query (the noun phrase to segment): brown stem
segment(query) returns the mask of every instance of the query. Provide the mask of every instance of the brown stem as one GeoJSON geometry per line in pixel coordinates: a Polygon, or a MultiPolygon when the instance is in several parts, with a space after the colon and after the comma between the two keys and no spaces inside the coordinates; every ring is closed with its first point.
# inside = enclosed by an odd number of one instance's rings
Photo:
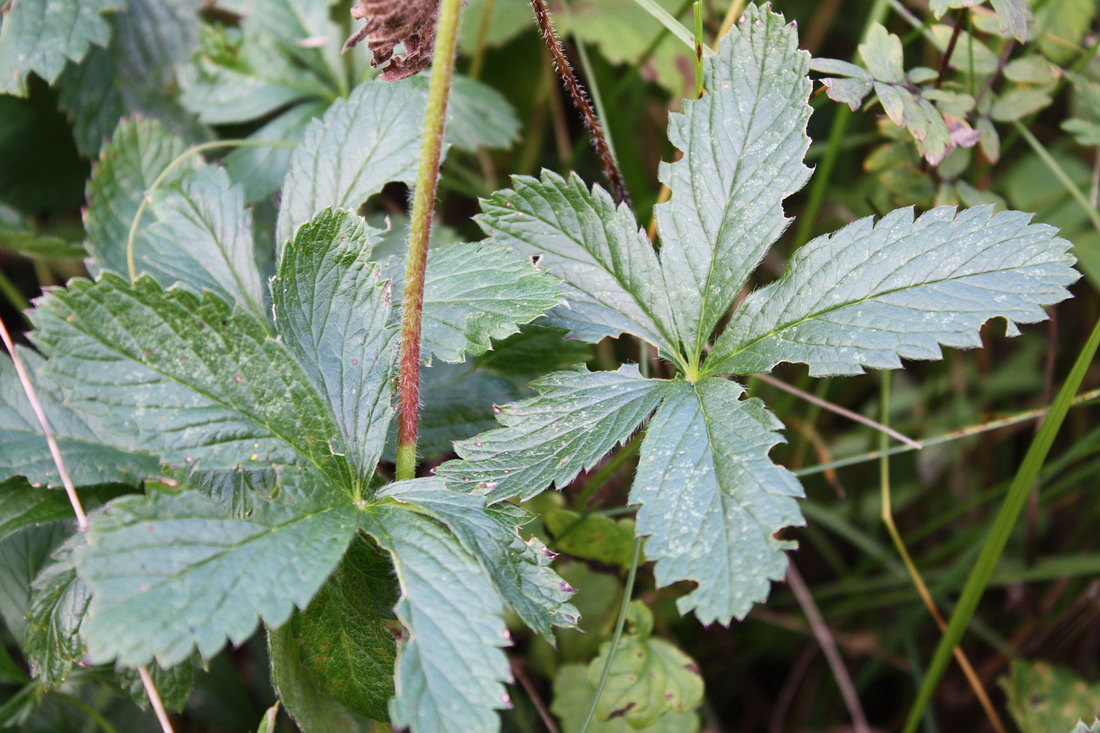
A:
{"type": "Polygon", "coordinates": [[[622,175],[612,154],[599,119],[584,88],[577,79],[565,54],[560,40],[554,28],[544,0],[530,0],[539,27],[556,68],[582,117],[584,124],[590,133],[592,142],[611,188],[611,193],[617,203],[630,202],[622,175]]]}
{"type": "Polygon", "coordinates": [[[970,8],[963,8],[957,15],[955,24],[947,47],[942,58],[938,76],[935,84],[936,88],[940,88],[948,72],[949,67],[949,63],[952,57],[962,30],[963,26],[970,8]]]}

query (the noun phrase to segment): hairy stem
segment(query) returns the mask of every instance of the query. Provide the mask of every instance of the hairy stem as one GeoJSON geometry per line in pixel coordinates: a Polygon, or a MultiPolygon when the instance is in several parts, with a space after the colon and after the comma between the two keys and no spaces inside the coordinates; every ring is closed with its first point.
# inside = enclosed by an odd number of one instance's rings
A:
{"type": "Polygon", "coordinates": [[[401,326],[401,350],[398,383],[398,426],[396,480],[414,479],[418,434],[418,420],[423,298],[428,247],[437,193],[447,109],[454,69],[457,34],[463,0],[442,0],[438,21],[436,42],[423,129],[418,172],[414,190],[409,243],[407,254],[401,326]]]}
{"type": "Polygon", "coordinates": [[[607,140],[602,125],[584,88],[578,81],[566,56],[560,40],[554,28],[544,0],[530,0],[539,27],[557,70],[564,84],[590,133],[592,142],[611,188],[611,192],[616,202],[621,203],[629,201],[623,178],[607,140]]]}

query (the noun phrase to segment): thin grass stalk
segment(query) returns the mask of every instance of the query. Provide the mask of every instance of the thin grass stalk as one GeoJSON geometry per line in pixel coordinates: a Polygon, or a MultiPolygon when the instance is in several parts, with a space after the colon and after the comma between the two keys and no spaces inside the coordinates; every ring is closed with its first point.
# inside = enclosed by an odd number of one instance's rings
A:
{"type": "MultiPolygon", "coordinates": [[[[889,456],[883,456],[880,461],[881,519],[885,525],[897,552],[914,586],[941,633],[945,632],[946,624],[896,525],[892,510],[889,456]]],[[[953,650],[953,654],[996,733],[1006,733],[1005,727],[987,694],[981,681],[962,648],[956,645],[953,650]]],[[[881,372],[881,421],[884,425],[889,423],[890,403],[890,372],[881,372]]],[[[886,436],[880,435],[880,448],[885,449],[887,445],[886,436]]]]}
{"type": "Polygon", "coordinates": [[[635,536],[631,562],[623,591],[622,599],[607,659],[602,670],[601,675],[593,695],[593,698],[579,733],[586,733],[594,718],[598,703],[607,683],[612,665],[618,649],[624,628],[640,558],[642,540],[641,536],[635,536]]]}
{"type": "Polygon", "coordinates": [[[415,478],[417,448],[423,300],[428,248],[437,194],[447,109],[454,69],[458,27],[463,4],[462,0],[442,0],[438,18],[436,43],[429,85],[427,108],[425,114],[417,178],[415,184],[405,276],[401,328],[401,349],[398,382],[398,424],[396,477],[398,481],[415,478]]]}
{"type": "Polygon", "coordinates": [[[906,723],[904,733],[915,733],[924,711],[928,706],[948,664],[954,647],[959,644],[994,574],[996,567],[1015,525],[1069,410],[1074,396],[1081,385],[1100,345],[1100,322],[1098,320],[1073,366],[1032,443],[1008,491],[1006,498],[994,520],[943,636],[940,641],[906,723]]]}

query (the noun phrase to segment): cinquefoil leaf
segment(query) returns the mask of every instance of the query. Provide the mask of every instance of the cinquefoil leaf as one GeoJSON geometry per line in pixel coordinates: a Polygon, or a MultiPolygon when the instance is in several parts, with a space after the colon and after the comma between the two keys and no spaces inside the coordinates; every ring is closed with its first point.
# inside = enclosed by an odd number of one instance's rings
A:
{"type": "Polygon", "coordinates": [[[0,93],[26,96],[26,74],[33,72],[48,82],[56,80],[67,60],[80,61],[93,45],[105,46],[110,36],[110,27],[103,13],[123,6],[122,0],[15,0],[5,10],[0,35],[0,93]]]}
{"type": "Polygon", "coordinates": [[[795,499],[802,496],[801,487],[791,472],[773,464],[767,455],[771,447],[783,440],[775,431],[782,425],[757,399],[741,400],[744,389],[735,382],[710,377],[694,384],[679,380],[670,384],[666,398],[647,428],[630,502],[642,505],[637,516],[637,534],[647,536],[646,558],[656,561],[655,576],[659,588],[684,579],[695,581],[699,587],[676,601],[682,614],[693,610],[701,623],[729,623],[732,617],[743,618],[754,602],[766,599],[770,581],[783,578],[787,566],[783,550],[794,546],[773,536],[781,527],[804,524],[795,499]]]}
{"type": "Polygon", "coordinates": [[[659,177],[673,191],[670,201],[655,208],[661,239],[661,258],[669,299],[675,303],[679,337],[690,358],[701,353],[713,330],[767,250],[787,226],[781,201],[804,186],[811,172],[802,162],[810,141],[805,132],[810,113],[807,101],[812,85],[807,77],[809,54],[798,49],[797,33],[781,16],[749,4],[738,26],[722,39],[718,55],[704,60],[707,93],[699,100],[684,102],[684,113],[670,115],[669,138],[684,153],[681,161],[661,166],[659,177]]]}
{"type": "Polygon", "coordinates": [[[314,733],[361,733],[364,727],[358,718],[329,694],[310,669],[303,664],[302,654],[291,626],[288,622],[277,629],[267,628],[268,654],[271,665],[271,681],[285,710],[301,729],[314,733]]]}
{"type": "MultiPolygon", "coordinates": [[[[110,143],[104,146],[86,187],[87,207],[84,219],[88,238],[87,247],[94,260],[89,264],[92,271],[108,270],[121,274],[128,274],[126,247],[128,234],[141,201],[152,183],[172,161],[186,149],[186,142],[166,130],[162,123],[152,119],[130,119],[119,122],[110,143]]],[[[146,215],[139,224],[134,246],[135,256],[148,250],[144,232],[155,220],[146,215]]],[[[170,184],[181,176],[189,163],[185,162],[171,171],[163,184],[170,184]]]]}
{"type": "Polygon", "coordinates": [[[17,477],[0,482],[0,541],[28,526],[72,518],[72,509],[64,493],[31,486],[24,478],[17,477]]]}
{"type": "Polygon", "coordinates": [[[387,704],[394,692],[393,676],[396,647],[393,629],[398,626],[392,610],[397,598],[397,583],[389,556],[360,535],[353,540],[343,561],[303,612],[296,613],[288,625],[298,649],[301,664],[324,691],[355,713],[380,721],[387,720],[387,704]]]}
{"type": "Polygon", "coordinates": [[[393,727],[444,733],[478,733],[498,731],[500,722],[495,711],[509,704],[503,683],[510,680],[509,664],[500,647],[508,645],[508,633],[502,618],[503,607],[499,596],[480,566],[458,540],[432,518],[396,506],[371,506],[361,519],[362,527],[384,548],[392,553],[402,593],[396,608],[397,616],[409,631],[409,637],[399,645],[395,697],[388,706],[393,727]]]}
{"type": "Polygon", "coordinates": [[[545,170],[540,180],[523,176],[513,177],[513,190],[498,191],[484,201],[477,220],[492,240],[537,259],[538,266],[565,281],[567,306],[553,310],[547,322],[569,329],[573,337],[592,342],[627,332],[657,345],[667,354],[676,353],[673,312],[656,253],[627,206],[616,207],[609,194],[597,185],[590,190],[576,174],[567,180],[545,170]]]}
{"type": "Polygon", "coordinates": [[[642,378],[635,365],[626,365],[615,371],[591,372],[583,371],[555,372],[531,384],[540,394],[535,398],[499,408],[498,420],[505,426],[454,444],[461,459],[444,463],[436,472],[454,486],[464,488],[478,486],[488,489],[488,500],[495,502],[516,496],[528,499],[540,493],[552,483],[561,489],[582,470],[591,467],[617,444],[626,440],[658,405],[669,383],[642,378]]]}
{"type": "Polygon", "coordinates": [[[148,230],[150,250],[141,253],[136,263],[138,272],[149,272],[166,288],[178,282],[198,293],[208,290],[227,302],[242,305],[260,319],[264,319],[263,294],[259,272],[254,255],[251,214],[245,207],[242,187],[232,185],[226,171],[203,164],[184,175],[175,187],[158,189],[153,195],[152,209],[158,222],[148,230]]]}
{"type": "Polygon", "coordinates": [[[468,356],[477,356],[491,349],[491,339],[502,339],[519,331],[519,326],[528,323],[563,301],[557,281],[531,266],[529,261],[490,242],[454,244],[433,249],[429,254],[424,289],[422,353],[427,362],[433,356],[447,362],[462,362],[468,356]]]}
{"type": "Polygon", "coordinates": [[[470,554],[477,558],[500,593],[528,626],[552,640],[552,626],[573,627],[580,613],[568,602],[574,591],[548,566],[554,555],[534,535],[526,542],[519,537],[518,529],[533,517],[526,511],[508,502],[486,508],[484,491],[461,492],[448,489],[441,478],[426,478],[389,484],[377,495],[413,504],[446,525],[457,537],[470,554]]]}
{"type": "Polygon", "coordinates": [[[80,633],[91,598],[89,588],[77,576],[73,561],[73,550],[85,544],[85,538],[77,533],[55,551],[50,561],[36,576],[31,587],[31,602],[22,647],[35,679],[47,687],[56,688],[69,677],[74,664],[80,662],[86,654],[86,645],[80,633]]]}
{"type": "Polygon", "coordinates": [[[388,283],[380,279],[378,266],[369,261],[371,246],[363,220],[353,214],[328,208],[299,229],[294,239],[286,245],[272,288],[276,326],[334,413],[352,462],[362,480],[371,477],[384,445],[392,412],[390,374],[395,355],[395,330],[389,325],[390,299],[388,283]]]}
{"type": "Polygon", "coordinates": [[[314,120],[307,129],[302,143],[294,152],[284,185],[276,235],[279,247],[293,236],[295,230],[322,208],[329,206],[353,211],[390,181],[412,182],[415,174],[426,94],[408,82],[388,84],[366,82],[355,88],[349,99],[336,101],[319,120],[314,120]]]}
{"type": "Polygon", "coordinates": [[[176,495],[128,496],[114,501],[90,520],[87,546],[77,553],[76,563],[80,578],[91,588],[93,599],[83,631],[91,660],[98,663],[114,660],[132,667],[150,663],[155,658],[163,667],[179,664],[195,649],[209,659],[229,641],[239,645],[252,634],[261,619],[275,627],[288,620],[294,607],[304,608],[341,558],[356,528],[356,509],[351,505],[302,510],[257,499],[254,512],[248,520],[231,518],[216,502],[193,491],[176,495]]]}
{"type": "Polygon", "coordinates": [[[979,346],[978,328],[993,317],[1006,317],[1014,334],[1014,322],[1031,323],[1045,319],[1043,307],[1067,298],[1066,287],[1080,277],[1071,267],[1070,243],[1058,237],[1054,226],[1029,223],[1031,215],[1014,211],[995,213],[991,206],[958,211],[951,207],[939,207],[915,219],[911,208],[895,210],[875,224],[868,216],[832,234],[819,237],[795,253],[783,278],[750,295],[732,318],[704,366],[707,372],[744,374],[767,371],[782,361],[807,363],[813,376],[862,373],[865,368],[899,368],[900,358],[939,359],[941,344],[962,348],[979,346]]]}
{"type": "Polygon", "coordinates": [[[129,450],[145,450],[170,463],[187,464],[213,470],[241,467],[256,469],[282,464],[313,465],[341,487],[349,488],[351,478],[338,429],[327,406],[285,344],[271,337],[259,322],[239,308],[232,308],[208,292],[201,297],[180,289],[166,291],[146,275],[133,284],[107,272],[94,283],[79,278],[43,298],[32,317],[37,329],[34,342],[50,357],[45,373],[65,390],[69,404],[80,411],[115,444],[129,450]]]}
{"type": "MultiPolygon", "coordinates": [[[[160,471],[157,460],[153,456],[121,450],[108,444],[86,417],[65,403],[61,390],[40,371],[45,360],[29,349],[20,349],[19,354],[30,374],[36,395],[44,411],[52,434],[58,445],[74,483],[79,486],[114,482],[136,484],[146,477],[158,475],[160,471]]],[[[10,360],[0,357],[0,479],[21,475],[36,484],[59,487],[61,483],[41,427],[10,360]]]]}

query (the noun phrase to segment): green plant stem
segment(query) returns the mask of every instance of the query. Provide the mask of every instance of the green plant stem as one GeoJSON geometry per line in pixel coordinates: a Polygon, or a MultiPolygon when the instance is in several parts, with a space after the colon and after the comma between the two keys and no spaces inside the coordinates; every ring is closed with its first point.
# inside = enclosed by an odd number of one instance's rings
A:
{"type": "MultiPolygon", "coordinates": [[[[826,151],[810,187],[806,205],[801,215],[795,237],[796,248],[806,243],[810,238],[825,195],[829,187],[833,171],[840,153],[847,129],[853,114],[850,108],[845,105],[837,105],[827,143],[826,151]]],[[[875,0],[864,26],[861,38],[866,39],[871,27],[883,19],[887,10],[887,0],[875,0]]]]}
{"type": "Polygon", "coordinates": [[[131,223],[126,242],[126,254],[128,273],[132,282],[137,276],[134,252],[134,246],[139,224],[154,192],[160,187],[175,168],[189,157],[208,150],[230,147],[282,147],[287,148],[296,147],[298,143],[289,141],[237,139],[227,139],[202,143],[189,148],[169,162],[153,181],[145,192],[131,223]]]}
{"type": "Polygon", "coordinates": [[[478,79],[483,65],[489,27],[491,18],[494,8],[495,0],[485,0],[482,10],[481,21],[479,25],[476,47],[474,56],[467,74],[472,79],[478,79]]]}
{"type": "MultiPolygon", "coordinates": [[[[677,38],[694,50],[695,43],[693,34],[668,11],[654,0],[635,0],[635,2],[654,18],[663,25],[677,38]]],[[[711,48],[705,48],[704,53],[709,56],[715,53],[711,48]]]]}
{"type": "Polygon", "coordinates": [[[999,560],[1048,454],[1070,408],[1073,398],[1083,381],[1100,345],[1100,320],[1092,331],[1029,448],[1001,507],[993,522],[980,554],[968,578],[946,630],[937,647],[923,683],[906,722],[905,733],[915,733],[925,710],[928,706],[951,657],[952,651],[960,642],[994,573],[999,560]]]}
{"type": "Polygon", "coordinates": [[[424,121],[418,171],[414,192],[406,266],[401,325],[401,350],[398,380],[398,422],[396,480],[414,479],[417,453],[423,297],[428,248],[437,194],[447,109],[454,69],[457,35],[463,2],[459,0],[442,0],[437,27],[437,37],[429,85],[427,106],[424,121]]]}
{"type": "Polygon", "coordinates": [[[622,599],[608,655],[583,724],[580,729],[580,733],[586,733],[594,717],[599,700],[606,685],[614,659],[616,655],[625,625],[628,610],[632,597],[632,593],[640,557],[642,541],[642,537],[636,537],[634,544],[631,562],[623,591],[622,599]]]}
{"type": "MultiPolygon", "coordinates": [[[[922,439],[921,445],[926,448],[1009,426],[1041,417],[1050,411],[1050,406],[1028,411],[1009,417],[967,427],[938,436],[922,439]]],[[[877,450],[826,463],[800,469],[794,472],[797,477],[803,477],[862,463],[916,450],[908,445],[902,445],[883,450],[877,450]]],[[[1077,406],[1100,399],[1100,389],[1095,389],[1075,397],[1070,406],[1077,406]]]]}
{"type": "Polygon", "coordinates": [[[1015,129],[1025,140],[1036,154],[1059,180],[1063,186],[1081,206],[1087,214],[1095,229],[1100,233],[1100,214],[1085,195],[1037,138],[1018,119],[1014,124],[1015,129]]]}

